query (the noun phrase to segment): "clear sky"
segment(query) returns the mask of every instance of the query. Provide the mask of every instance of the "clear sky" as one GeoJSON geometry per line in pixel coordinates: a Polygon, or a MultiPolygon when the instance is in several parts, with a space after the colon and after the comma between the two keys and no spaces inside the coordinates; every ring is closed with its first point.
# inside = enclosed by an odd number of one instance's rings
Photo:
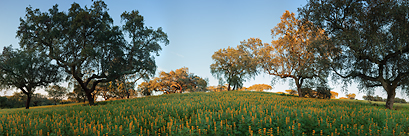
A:
{"type": "MultiPolygon", "coordinates": [[[[156,59],[158,68],[157,72],[162,71],[168,72],[183,67],[188,67],[189,71],[204,78],[209,78],[209,85],[217,85],[219,81],[211,75],[209,66],[213,63],[211,57],[216,50],[230,46],[236,47],[242,41],[252,37],[260,38],[264,43],[270,43],[272,39],[270,31],[276,24],[280,22],[280,16],[287,10],[297,14],[297,8],[306,5],[306,0],[216,0],[131,0],[127,1],[123,0],[106,0],[105,2],[108,6],[110,15],[114,20],[114,25],[121,25],[120,14],[125,11],[138,10],[145,20],[145,24],[154,28],[162,27],[167,34],[170,41],[169,45],[164,47],[156,59]]],[[[2,0],[0,4],[0,52],[4,46],[13,45],[14,48],[19,48],[18,39],[15,38],[17,29],[20,23],[19,18],[24,17],[26,8],[30,5],[34,8],[39,8],[43,13],[56,4],[60,5],[58,10],[67,11],[73,2],[79,3],[83,7],[93,5],[91,0],[2,0]]],[[[246,87],[256,84],[270,84],[272,76],[262,73],[254,79],[247,80],[243,85],[246,87]]],[[[273,92],[283,91],[292,87],[286,82],[277,82],[274,86],[273,92]]],[[[362,99],[363,93],[359,93],[355,84],[347,88],[350,93],[356,93],[358,99],[362,99]]],[[[330,84],[333,90],[339,93],[339,97],[344,97],[346,93],[341,91],[341,85],[330,84]]],[[[386,94],[380,89],[374,94],[386,98],[386,94]]],[[[404,98],[399,91],[397,97],[404,98]]],[[[37,91],[43,94],[44,91],[37,91]]],[[[7,95],[13,93],[9,91],[7,95]]]]}

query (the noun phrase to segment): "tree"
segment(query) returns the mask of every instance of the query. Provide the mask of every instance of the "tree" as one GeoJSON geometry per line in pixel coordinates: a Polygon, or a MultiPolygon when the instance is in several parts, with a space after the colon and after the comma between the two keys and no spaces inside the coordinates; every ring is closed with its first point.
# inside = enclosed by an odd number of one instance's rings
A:
{"type": "Polygon", "coordinates": [[[334,49],[325,51],[334,54],[332,61],[331,66],[336,75],[343,78],[344,83],[350,83],[352,79],[360,84],[360,90],[364,91],[376,87],[383,87],[387,94],[386,108],[392,109],[396,93],[396,89],[408,90],[409,80],[409,67],[406,66],[409,64],[409,48],[408,44],[409,40],[409,3],[406,1],[392,0],[380,1],[358,0],[337,1],[327,0],[309,0],[305,6],[299,9],[301,16],[305,20],[309,20],[319,27],[325,30],[325,33],[332,39],[324,41],[334,49]]]}
{"type": "Polygon", "coordinates": [[[42,54],[38,52],[29,50],[15,50],[10,46],[4,48],[2,53],[0,56],[0,88],[14,88],[18,89],[27,96],[26,103],[26,109],[29,109],[30,101],[34,92],[36,88],[40,87],[44,87],[51,83],[59,82],[61,80],[61,76],[59,73],[58,67],[52,64],[51,65],[51,60],[47,58],[42,54]]]}
{"type": "Polygon", "coordinates": [[[295,90],[291,89],[290,90],[286,90],[284,91],[291,95],[295,95],[299,93],[295,90]]]}
{"type": "Polygon", "coordinates": [[[142,83],[138,85],[138,91],[142,93],[142,95],[147,96],[151,95],[153,91],[161,91],[160,84],[158,81],[160,79],[155,77],[154,79],[148,81],[142,82],[142,83]]]}
{"type": "Polygon", "coordinates": [[[227,85],[221,86],[223,85],[220,85],[216,86],[209,86],[207,89],[207,90],[215,92],[218,92],[227,91],[227,85]]]}
{"type": "Polygon", "coordinates": [[[124,82],[117,80],[98,85],[98,89],[97,92],[101,94],[104,98],[106,100],[110,98],[119,98],[121,99],[128,98],[131,96],[132,96],[136,95],[136,91],[131,88],[134,88],[134,83],[132,82],[126,82],[126,85],[124,82]]]}
{"type": "Polygon", "coordinates": [[[151,75],[155,74],[156,66],[154,59],[154,55],[158,56],[161,49],[160,43],[168,44],[167,34],[163,32],[161,28],[155,29],[144,26],[143,18],[138,11],[125,12],[120,16],[125,23],[122,28],[113,25],[113,21],[108,13],[107,5],[102,1],[95,1],[91,7],[81,8],[79,4],[73,3],[67,12],[58,11],[58,6],[56,5],[47,12],[42,12],[38,9],[34,10],[28,6],[25,17],[20,19],[20,25],[18,29],[17,36],[23,44],[22,48],[36,50],[46,55],[53,60],[70,75],[76,80],[86,95],[90,105],[94,104],[93,94],[96,87],[99,83],[105,83],[130,74],[134,74],[142,71],[146,71],[151,75]],[[123,36],[125,32],[131,40],[128,44],[123,36]]]}
{"type": "Polygon", "coordinates": [[[394,98],[396,99],[395,102],[400,103],[406,103],[406,100],[404,99],[398,98],[394,98]]]}
{"type": "Polygon", "coordinates": [[[316,95],[315,98],[324,99],[330,99],[332,98],[332,94],[330,90],[330,88],[326,87],[317,87],[315,91],[316,91],[316,95]]]}
{"type": "Polygon", "coordinates": [[[281,16],[281,22],[276,25],[271,31],[273,37],[277,37],[279,39],[271,41],[271,45],[267,44],[263,44],[261,40],[257,38],[251,38],[241,43],[246,46],[252,47],[253,52],[259,59],[259,63],[266,73],[285,79],[286,78],[294,79],[299,97],[304,97],[304,93],[302,93],[303,83],[307,80],[311,80],[314,78],[318,78],[322,83],[326,83],[327,71],[327,67],[321,63],[327,59],[327,54],[321,54],[311,48],[314,46],[324,46],[320,44],[312,44],[318,39],[327,38],[323,35],[323,31],[315,27],[309,22],[303,22],[295,18],[295,14],[287,11],[281,16]]]}
{"type": "Polygon", "coordinates": [[[162,91],[165,93],[181,93],[185,91],[191,91],[189,92],[198,91],[205,91],[207,87],[207,80],[200,77],[191,73],[189,73],[188,68],[184,67],[182,68],[174,70],[176,71],[171,71],[168,73],[162,71],[159,73],[159,77],[155,77],[155,78],[149,81],[141,83],[138,87],[138,90],[144,94],[145,95],[150,95],[151,91],[162,91]]]}
{"type": "Polygon", "coordinates": [[[139,72],[138,73],[126,75],[121,78],[120,80],[122,80],[121,86],[122,87],[117,89],[122,90],[120,89],[124,90],[126,94],[128,99],[130,98],[130,95],[136,95],[137,92],[133,89],[131,88],[135,88],[135,85],[137,81],[141,79],[148,80],[150,75],[149,71],[145,70],[143,70],[139,72]]]}
{"type": "Polygon", "coordinates": [[[70,92],[67,94],[68,100],[78,102],[83,102],[85,103],[87,99],[87,97],[81,86],[80,87],[79,83],[74,80],[70,80],[72,81],[70,82],[69,83],[70,88],[72,88],[72,92],[70,92]]]}
{"type": "Polygon", "coordinates": [[[245,46],[240,45],[235,48],[229,47],[226,49],[220,49],[213,54],[212,58],[214,62],[210,67],[212,75],[221,80],[224,78],[228,84],[227,89],[229,92],[233,84],[233,90],[235,90],[242,87],[245,80],[253,77],[258,74],[257,69],[258,64],[257,63],[250,52],[246,48],[245,46]]]}
{"type": "Polygon", "coordinates": [[[273,88],[269,85],[265,84],[255,84],[253,85],[248,88],[249,90],[258,91],[270,90],[273,88]]]}
{"type": "Polygon", "coordinates": [[[339,94],[338,93],[334,91],[330,91],[331,95],[331,99],[336,99],[334,98],[338,97],[339,94]]]}
{"type": "Polygon", "coordinates": [[[64,87],[57,85],[50,85],[52,86],[48,86],[45,90],[48,94],[48,97],[51,97],[54,102],[55,105],[65,97],[68,92],[68,89],[64,87]]]}
{"type": "Polygon", "coordinates": [[[348,94],[345,96],[349,99],[355,99],[356,95],[357,94],[351,93],[349,94],[348,94]]]}

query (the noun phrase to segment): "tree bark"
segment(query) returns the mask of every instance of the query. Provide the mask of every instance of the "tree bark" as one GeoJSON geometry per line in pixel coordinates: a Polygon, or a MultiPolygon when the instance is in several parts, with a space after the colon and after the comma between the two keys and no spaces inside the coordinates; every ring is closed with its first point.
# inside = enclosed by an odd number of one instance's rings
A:
{"type": "Polygon", "coordinates": [[[297,90],[299,97],[304,97],[304,95],[301,88],[302,84],[302,79],[298,78],[294,78],[296,84],[297,90]]]}
{"type": "Polygon", "coordinates": [[[227,91],[230,91],[230,82],[228,85],[227,91]]]}
{"type": "Polygon", "coordinates": [[[91,93],[93,90],[92,91],[87,89],[85,92],[86,92],[86,95],[89,102],[89,105],[94,105],[94,99],[91,93]]]}
{"type": "Polygon", "coordinates": [[[396,94],[395,90],[386,90],[388,95],[387,98],[386,104],[386,108],[391,109],[393,109],[394,99],[396,94]]]}
{"type": "Polygon", "coordinates": [[[27,94],[26,108],[26,109],[30,109],[29,108],[31,97],[31,95],[29,94],[27,94]]]}
{"type": "Polygon", "coordinates": [[[180,88],[179,93],[182,93],[182,86],[180,85],[179,84],[180,88]]]}

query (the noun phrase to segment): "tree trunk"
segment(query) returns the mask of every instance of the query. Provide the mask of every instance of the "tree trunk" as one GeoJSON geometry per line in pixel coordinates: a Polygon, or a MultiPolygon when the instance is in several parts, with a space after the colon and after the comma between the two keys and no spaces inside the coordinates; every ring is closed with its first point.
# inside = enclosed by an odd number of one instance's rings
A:
{"type": "Polygon", "coordinates": [[[294,78],[296,84],[297,90],[299,97],[304,97],[304,95],[301,88],[302,84],[302,78],[300,83],[300,78],[294,78]]]}
{"type": "Polygon", "coordinates": [[[302,90],[301,88],[297,86],[297,90],[299,97],[304,97],[304,93],[303,95],[302,90]]]}
{"type": "Polygon", "coordinates": [[[386,108],[391,109],[393,109],[394,99],[396,94],[395,90],[386,90],[388,95],[387,97],[386,104],[386,108]]]}
{"type": "Polygon", "coordinates": [[[126,79],[123,80],[125,80],[124,83],[124,87],[127,95],[127,99],[129,99],[130,98],[130,94],[128,88],[127,90],[126,79]]]}
{"type": "Polygon", "coordinates": [[[230,82],[228,85],[227,91],[230,91],[230,82]]]}
{"type": "Polygon", "coordinates": [[[26,109],[30,109],[29,108],[30,101],[32,96],[29,94],[27,94],[26,108],[26,109]]]}
{"type": "Polygon", "coordinates": [[[127,95],[127,99],[131,98],[130,97],[129,89],[128,91],[126,88],[127,95]]]}
{"type": "Polygon", "coordinates": [[[89,101],[89,105],[94,105],[94,97],[93,99],[91,92],[94,90],[90,91],[92,90],[87,90],[85,91],[88,101],[89,101]]]}

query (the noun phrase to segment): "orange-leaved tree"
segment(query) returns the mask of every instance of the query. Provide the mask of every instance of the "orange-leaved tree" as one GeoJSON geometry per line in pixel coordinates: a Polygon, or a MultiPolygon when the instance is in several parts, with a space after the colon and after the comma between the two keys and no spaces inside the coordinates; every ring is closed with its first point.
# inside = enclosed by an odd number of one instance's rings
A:
{"type": "Polygon", "coordinates": [[[338,97],[339,94],[338,93],[334,91],[330,91],[331,95],[331,99],[336,99],[334,98],[338,97]]]}
{"type": "Polygon", "coordinates": [[[351,93],[350,93],[345,96],[349,99],[355,99],[356,95],[357,94],[351,93]]]}
{"type": "Polygon", "coordinates": [[[250,48],[264,71],[271,75],[273,75],[283,79],[290,78],[294,80],[299,97],[304,97],[304,93],[302,93],[303,83],[308,79],[319,79],[316,81],[321,81],[326,82],[326,78],[328,74],[328,68],[324,62],[328,59],[328,54],[318,53],[313,46],[324,46],[320,43],[315,43],[319,39],[323,39],[327,38],[324,34],[323,30],[315,27],[313,24],[307,21],[302,21],[295,18],[295,14],[287,11],[281,16],[281,22],[271,30],[272,36],[277,38],[277,40],[273,40],[270,45],[265,43],[263,44],[259,38],[252,38],[242,42],[242,45],[250,48]]]}
{"type": "Polygon", "coordinates": [[[251,52],[244,46],[240,45],[236,47],[238,48],[229,47],[225,49],[220,49],[213,54],[212,57],[214,63],[210,65],[211,72],[213,76],[214,76],[220,80],[225,80],[227,83],[227,89],[229,92],[233,84],[233,90],[239,89],[243,86],[243,82],[247,79],[256,76],[258,73],[257,68],[258,64],[255,58],[251,52]]]}
{"type": "Polygon", "coordinates": [[[144,94],[145,95],[149,95],[154,91],[162,91],[165,93],[181,93],[185,91],[205,91],[207,86],[207,79],[204,79],[192,73],[189,73],[189,71],[187,67],[182,67],[184,68],[176,69],[175,71],[171,71],[168,73],[162,71],[159,73],[159,77],[155,77],[154,79],[142,83],[138,86],[138,90],[144,94]]]}
{"type": "Polygon", "coordinates": [[[253,85],[248,88],[249,90],[258,91],[270,90],[273,88],[269,85],[265,84],[255,84],[253,85]]]}

